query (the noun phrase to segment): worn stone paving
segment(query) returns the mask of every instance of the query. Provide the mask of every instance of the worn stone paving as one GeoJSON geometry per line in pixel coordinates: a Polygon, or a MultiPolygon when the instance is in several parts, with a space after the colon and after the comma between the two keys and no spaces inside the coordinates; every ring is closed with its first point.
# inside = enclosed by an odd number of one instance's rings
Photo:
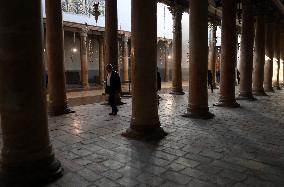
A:
{"type": "Polygon", "coordinates": [[[131,99],[124,99],[125,105],[119,107],[119,114],[115,117],[108,115],[110,108],[99,103],[72,107],[77,113],[56,117],[49,117],[50,134],[56,155],[66,170],[63,177],[47,187],[107,187],[120,186],[135,187],[158,186],[169,187],[190,186],[194,187],[205,186],[266,186],[284,186],[284,91],[278,91],[267,97],[259,97],[255,102],[239,101],[241,108],[234,109],[211,107],[218,98],[217,92],[209,96],[210,110],[217,116],[210,120],[201,120],[184,118],[180,116],[186,111],[187,103],[187,96],[174,96],[167,94],[162,94],[159,108],[161,125],[170,134],[159,142],[141,142],[127,139],[119,135],[129,127],[131,115],[131,99]]]}

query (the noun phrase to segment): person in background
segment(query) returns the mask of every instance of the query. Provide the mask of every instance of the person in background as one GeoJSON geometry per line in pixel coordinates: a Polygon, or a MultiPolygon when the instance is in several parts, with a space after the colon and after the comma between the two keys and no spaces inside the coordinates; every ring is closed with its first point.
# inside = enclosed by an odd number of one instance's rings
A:
{"type": "Polygon", "coordinates": [[[118,110],[116,100],[116,95],[120,93],[121,93],[121,85],[120,78],[119,74],[115,71],[114,72],[113,67],[111,64],[107,64],[109,65],[106,65],[107,76],[106,85],[106,89],[105,91],[108,95],[109,93],[109,102],[112,108],[112,112],[108,114],[111,115],[117,115],[118,110]]]}
{"type": "Polygon", "coordinates": [[[158,106],[159,104],[159,99],[162,98],[158,95],[158,91],[162,90],[161,89],[161,77],[160,73],[158,69],[158,66],[157,68],[157,94],[158,106]]]}
{"type": "Polygon", "coordinates": [[[240,73],[238,69],[237,71],[237,79],[239,85],[240,83],[240,73]]]}
{"type": "Polygon", "coordinates": [[[158,69],[158,66],[157,69],[157,92],[161,90],[161,77],[160,73],[158,69]]]}
{"type": "Polygon", "coordinates": [[[213,76],[211,70],[208,70],[208,87],[210,84],[211,91],[213,94],[213,76]]]}

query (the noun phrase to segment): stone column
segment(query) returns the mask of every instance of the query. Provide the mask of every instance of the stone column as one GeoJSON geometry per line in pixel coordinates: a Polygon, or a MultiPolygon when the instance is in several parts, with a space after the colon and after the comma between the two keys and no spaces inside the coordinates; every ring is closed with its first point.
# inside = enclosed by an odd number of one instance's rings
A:
{"type": "Polygon", "coordinates": [[[164,78],[164,82],[168,82],[170,78],[170,74],[169,71],[170,73],[169,65],[168,56],[169,46],[166,41],[165,43],[164,41],[165,47],[165,51],[164,55],[165,63],[164,78]]]}
{"type": "Polygon", "coordinates": [[[237,56],[237,44],[236,21],[236,0],[228,0],[223,2],[223,6],[222,27],[222,39],[221,46],[222,44],[221,59],[221,68],[220,95],[219,102],[214,106],[231,107],[239,107],[240,105],[236,102],[235,95],[235,72],[237,56]]]}
{"type": "Polygon", "coordinates": [[[99,43],[99,68],[100,74],[99,72],[100,79],[100,83],[103,84],[103,81],[104,83],[106,77],[105,68],[106,65],[104,59],[104,39],[102,38],[100,38],[98,39],[99,43]]]}
{"type": "MultiPolygon", "coordinates": [[[[1,4],[0,19],[0,48],[1,52],[0,75],[0,105],[2,137],[2,141],[3,145],[1,153],[0,176],[0,186],[40,186],[57,178],[62,176],[62,169],[59,162],[55,159],[48,133],[46,98],[44,79],[43,48],[43,37],[42,33],[43,29],[41,6],[41,1],[17,1],[17,7],[14,1],[3,1],[1,4]]],[[[58,10],[61,6],[61,1],[48,1],[47,6],[49,10],[58,10]]]]}
{"type": "Polygon", "coordinates": [[[280,37],[281,41],[280,50],[280,63],[283,63],[283,82],[282,82],[284,86],[284,29],[280,30],[282,31],[280,37]]]}
{"type": "Polygon", "coordinates": [[[252,0],[246,0],[242,3],[243,7],[242,26],[241,42],[240,61],[240,81],[239,94],[238,99],[243,100],[251,100],[249,101],[257,100],[253,97],[252,92],[252,81],[253,61],[253,57],[254,35],[254,22],[253,7],[252,0]]]}
{"type": "Polygon", "coordinates": [[[81,68],[81,84],[82,88],[86,89],[89,88],[88,75],[88,60],[87,37],[88,30],[87,28],[83,28],[80,37],[80,50],[81,68]]]}
{"type": "Polygon", "coordinates": [[[117,0],[108,0],[106,1],[105,2],[105,63],[108,64],[112,64],[115,71],[118,71],[118,41],[117,36],[118,38],[118,31],[117,33],[118,27],[117,8],[117,0]]]}
{"type": "Polygon", "coordinates": [[[267,95],[264,91],[263,83],[264,81],[264,74],[265,54],[265,23],[264,16],[262,15],[258,15],[256,18],[256,27],[255,46],[255,55],[254,62],[253,81],[253,94],[259,96],[267,96],[267,95]]]}
{"type": "Polygon", "coordinates": [[[208,63],[208,70],[211,70],[212,74],[212,78],[213,88],[217,89],[216,88],[216,67],[215,69],[216,63],[216,33],[217,27],[214,22],[213,24],[212,22],[211,35],[210,33],[211,38],[210,39],[209,46],[208,63]]]}
{"type": "Polygon", "coordinates": [[[280,26],[281,25],[277,24],[275,30],[275,41],[274,54],[274,58],[277,63],[277,78],[275,86],[277,90],[281,90],[279,80],[280,76],[279,78],[280,70],[280,47],[281,43],[280,36],[280,26]]]}
{"type": "Polygon", "coordinates": [[[183,89],[182,86],[182,68],[181,64],[182,58],[182,22],[181,24],[182,16],[183,12],[181,8],[175,5],[175,6],[169,8],[172,14],[173,18],[173,52],[172,63],[173,61],[172,68],[172,90],[170,94],[177,95],[184,95],[183,89]]]}
{"type": "Polygon", "coordinates": [[[128,38],[126,35],[123,39],[123,81],[129,81],[129,53],[128,42],[128,38]]]}
{"type": "Polygon", "coordinates": [[[65,114],[71,112],[67,105],[66,86],[64,64],[64,46],[63,33],[62,16],[61,1],[57,0],[58,1],[47,1],[46,4],[46,53],[48,68],[48,83],[49,105],[49,112],[53,115],[58,115],[65,114]]]}
{"type": "Polygon", "coordinates": [[[266,25],[266,35],[265,48],[266,58],[264,74],[264,90],[267,92],[274,92],[272,85],[273,70],[273,66],[274,48],[274,25],[273,23],[269,23],[267,24],[266,25]]]}
{"type": "Polygon", "coordinates": [[[208,65],[208,0],[191,0],[190,9],[190,13],[189,34],[189,90],[188,107],[187,112],[184,116],[186,117],[208,119],[213,117],[214,115],[209,112],[208,103],[207,77],[208,65]]]}
{"type": "Polygon", "coordinates": [[[132,61],[132,115],[130,128],[122,135],[129,138],[138,139],[161,139],[167,135],[161,127],[158,114],[157,85],[156,81],[157,77],[156,67],[157,65],[157,42],[156,44],[157,36],[157,2],[150,0],[140,1],[142,0],[132,0],[132,22],[132,46],[131,51],[132,61]]]}

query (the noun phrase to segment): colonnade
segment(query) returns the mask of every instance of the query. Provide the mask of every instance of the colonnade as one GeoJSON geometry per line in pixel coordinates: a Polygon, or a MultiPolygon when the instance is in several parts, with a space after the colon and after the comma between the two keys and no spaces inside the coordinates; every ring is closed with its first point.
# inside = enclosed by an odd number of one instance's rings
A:
{"type": "MultiPolygon", "coordinates": [[[[49,181],[58,177],[63,173],[59,162],[55,159],[49,139],[47,120],[47,107],[44,88],[42,28],[41,1],[19,1],[15,8],[13,1],[6,1],[1,4],[0,19],[0,47],[2,51],[2,60],[0,64],[0,94],[1,124],[3,135],[3,144],[0,171],[0,183],[28,184],[49,181]],[[33,86],[16,84],[18,79],[33,86]],[[26,45],[23,47],[18,47],[21,43],[26,45]],[[13,6],[13,12],[9,8],[13,6]]],[[[156,1],[146,0],[132,0],[132,39],[131,55],[132,63],[131,71],[132,81],[132,114],[130,127],[123,135],[129,138],[150,140],[164,138],[167,134],[161,126],[159,118],[156,90],[157,44],[157,6],[156,1]]],[[[266,24],[263,16],[259,15],[257,18],[255,44],[256,45],[255,60],[253,62],[253,44],[254,34],[253,17],[251,9],[252,4],[244,4],[241,52],[241,74],[240,97],[252,100],[254,92],[258,95],[265,95],[264,91],[272,91],[272,69],[274,56],[280,63],[280,29],[275,29],[275,23],[271,22],[266,24]],[[264,64],[265,55],[269,56],[264,64]],[[264,34],[264,30],[266,34],[266,41],[264,34]]],[[[207,75],[208,65],[208,0],[191,0],[190,10],[189,87],[188,107],[184,117],[208,119],[214,116],[209,110],[208,105],[207,75]]],[[[63,65],[64,57],[61,0],[46,1],[47,29],[47,53],[49,76],[49,107],[51,111],[57,114],[68,112],[66,97],[64,69],[63,65]]],[[[235,96],[235,76],[237,45],[236,22],[236,0],[223,0],[221,71],[220,94],[219,102],[214,106],[229,107],[238,107],[235,96]]],[[[106,28],[104,48],[100,40],[100,51],[105,50],[105,56],[100,55],[100,67],[104,66],[103,62],[110,63],[117,69],[117,0],[106,1],[106,28]]],[[[181,11],[177,8],[172,10],[174,22],[173,61],[173,94],[183,94],[181,82],[181,11]]],[[[86,35],[82,31],[81,40],[81,49],[85,52],[86,44],[86,35]]],[[[128,50],[125,46],[124,66],[127,70],[128,59],[126,58],[128,50]]],[[[82,63],[86,63],[86,58],[83,54],[82,63]]],[[[101,80],[106,76],[101,71],[101,80]]],[[[84,78],[82,84],[88,86],[84,78]]],[[[127,43],[127,38],[124,39],[124,47],[127,43]]],[[[124,80],[128,79],[127,75],[123,75],[124,80]]]]}

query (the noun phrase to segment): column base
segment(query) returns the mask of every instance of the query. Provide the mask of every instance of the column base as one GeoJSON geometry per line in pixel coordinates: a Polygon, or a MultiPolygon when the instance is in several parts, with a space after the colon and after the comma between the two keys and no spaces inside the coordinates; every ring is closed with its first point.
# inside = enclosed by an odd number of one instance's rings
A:
{"type": "Polygon", "coordinates": [[[257,99],[255,97],[254,98],[252,94],[239,94],[239,96],[235,99],[238,100],[245,100],[252,101],[256,101],[257,99]]]}
{"type": "Polygon", "coordinates": [[[213,105],[213,106],[220,107],[224,107],[235,108],[239,108],[240,106],[240,104],[236,102],[235,98],[234,100],[228,100],[220,98],[218,103],[214,104],[213,105]]]}
{"type": "Polygon", "coordinates": [[[264,88],[265,93],[266,92],[269,92],[274,93],[275,92],[273,88],[274,87],[270,87],[268,88],[264,88]]]}
{"type": "Polygon", "coordinates": [[[84,90],[88,90],[90,88],[89,84],[85,85],[81,85],[81,88],[84,90]]]}
{"type": "Polygon", "coordinates": [[[157,125],[135,125],[131,124],[129,128],[123,133],[121,135],[127,138],[137,140],[150,141],[154,141],[163,139],[164,137],[168,135],[168,133],[163,130],[164,129],[157,125]]]}
{"type": "Polygon", "coordinates": [[[174,89],[172,89],[172,92],[171,90],[170,94],[175,95],[183,95],[186,93],[182,91],[183,90],[178,91],[174,89]]]}
{"type": "Polygon", "coordinates": [[[71,113],[75,113],[75,111],[71,110],[68,106],[64,106],[62,107],[49,107],[49,109],[48,114],[52,116],[57,116],[71,113]]]}
{"type": "Polygon", "coordinates": [[[44,160],[38,161],[35,163],[31,163],[24,165],[25,164],[19,165],[15,165],[10,167],[4,168],[0,166],[0,186],[2,187],[6,187],[29,186],[40,186],[48,184],[58,179],[63,176],[63,171],[64,171],[59,161],[52,156],[49,158],[44,160]]]}
{"type": "Polygon", "coordinates": [[[265,90],[260,90],[262,91],[253,91],[253,95],[258,96],[269,96],[263,91],[265,90]]]}
{"type": "Polygon", "coordinates": [[[211,119],[215,116],[214,114],[208,111],[209,112],[203,113],[197,113],[189,112],[189,111],[185,114],[181,116],[183,117],[197,119],[205,119],[203,120],[211,119]]]}
{"type": "Polygon", "coordinates": [[[278,90],[282,90],[280,86],[276,86],[277,91],[278,90]]]}

